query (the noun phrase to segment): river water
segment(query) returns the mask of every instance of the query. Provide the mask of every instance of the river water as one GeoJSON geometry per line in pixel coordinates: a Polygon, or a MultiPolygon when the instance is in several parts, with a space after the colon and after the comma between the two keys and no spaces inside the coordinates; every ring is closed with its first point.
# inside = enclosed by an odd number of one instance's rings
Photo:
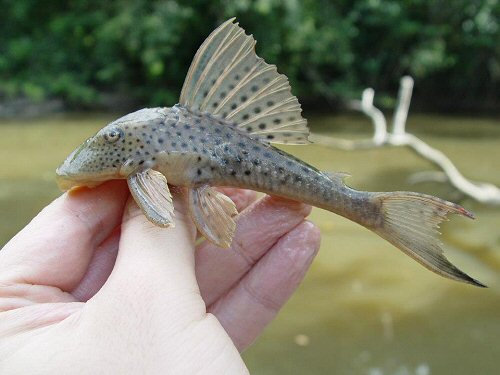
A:
{"type": "MultiPolygon", "coordinates": [[[[413,190],[433,194],[456,201],[475,212],[477,221],[457,217],[442,226],[444,248],[448,256],[462,269],[490,287],[482,289],[444,279],[431,273],[367,230],[331,213],[315,209],[310,218],[320,227],[323,237],[321,250],[303,284],[277,318],[243,357],[254,374],[346,374],[391,375],[470,374],[491,375],[500,373],[500,207],[488,207],[463,197],[447,184],[430,182],[413,185],[407,181],[412,173],[431,170],[433,165],[403,148],[388,148],[346,152],[312,144],[311,146],[287,146],[285,150],[323,170],[349,172],[353,176],[346,181],[350,186],[364,190],[413,190]]],[[[43,207],[59,194],[54,181],[54,170],[71,150],[114,117],[108,114],[65,115],[33,120],[0,121],[0,180],[0,244],[5,243],[43,207]]],[[[409,130],[449,156],[463,174],[473,180],[490,182],[500,186],[500,121],[496,119],[415,115],[407,122],[409,130]]],[[[318,116],[310,118],[311,129],[320,133],[353,139],[370,136],[370,123],[361,116],[318,116]]]]}

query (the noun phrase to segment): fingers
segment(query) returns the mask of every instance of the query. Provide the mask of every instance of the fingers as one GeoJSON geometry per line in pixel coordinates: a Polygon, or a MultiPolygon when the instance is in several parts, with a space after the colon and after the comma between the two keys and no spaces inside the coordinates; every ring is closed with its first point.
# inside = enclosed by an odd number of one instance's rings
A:
{"type": "Polygon", "coordinates": [[[226,187],[218,187],[217,190],[229,197],[235,204],[236,207],[239,213],[240,212],[247,207],[256,200],[257,196],[256,192],[251,190],[234,188],[226,187]]]}
{"type": "Polygon", "coordinates": [[[120,233],[120,228],[116,228],[112,233],[95,251],[85,274],[77,286],[70,292],[76,300],[84,302],[91,298],[99,291],[106,281],[111,273],[115,263],[118,252],[120,233]]]}
{"type": "MultiPolygon", "coordinates": [[[[187,213],[185,197],[174,189],[172,193],[175,210],[174,222],[176,227],[164,228],[153,225],[145,216],[132,199],[128,201],[125,210],[121,231],[119,250],[114,269],[101,291],[122,298],[128,299],[132,296],[135,300],[139,296],[147,296],[148,302],[157,299],[164,301],[170,294],[183,293],[199,293],[194,272],[194,243],[196,231],[194,226],[187,213]]],[[[139,299],[142,305],[144,301],[139,299]]]]}
{"type": "Polygon", "coordinates": [[[230,249],[221,249],[208,242],[203,243],[196,251],[196,272],[202,295],[207,305],[211,304],[230,289],[281,237],[302,222],[310,212],[311,207],[301,203],[284,199],[266,196],[241,213],[237,220],[237,229],[230,249]]]}
{"type": "Polygon", "coordinates": [[[95,250],[110,234],[120,223],[124,204],[128,195],[128,190],[125,181],[111,181],[93,189],[83,188],[75,192],[67,193],[58,198],[43,210],[19,233],[0,252],[0,277],[11,282],[53,286],[69,292],[77,286],[84,275],[95,250]]]}
{"type": "Polygon", "coordinates": [[[213,313],[218,319],[240,351],[249,346],[269,322],[273,320],[278,312],[295,290],[303,278],[319,248],[320,240],[319,230],[310,222],[304,222],[280,239],[238,284],[219,300],[209,307],[209,312],[213,313]]]}

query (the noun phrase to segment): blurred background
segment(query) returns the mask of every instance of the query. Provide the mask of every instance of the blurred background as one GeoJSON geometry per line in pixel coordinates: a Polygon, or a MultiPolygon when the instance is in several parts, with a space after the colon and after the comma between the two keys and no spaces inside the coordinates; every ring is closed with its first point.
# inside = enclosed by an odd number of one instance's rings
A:
{"type": "MultiPolygon", "coordinates": [[[[410,75],[416,80],[406,130],[446,154],[467,179],[500,185],[500,2],[496,0],[323,0],[150,1],[144,0],[101,1],[91,0],[50,1],[0,0],[0,176],[0,244],[4,244],[43,207],[60,194],[54,182],[54,170],[79,143],[118,116],[146,106],[169,106],[175,104],[194,53],[209,33],[226,19],[235,16],[245,30],[257,39],[257,53],[288,76],[314,133],[340,138],[361,139],[372,137],[371,120],[348,109],[352,99],[359,99],[366,86],[376,89],[375,104],[390,118],[395,108],[400,77],[410,75]]],[[[350,186],[364,190],[414,190],[456,201],[477,214],[475,222],[458,217],[442,226],[444,249],[451,260],[491,288],[481,289],[446,280],[429,272],[372,233],[330,213],[315,209],[311,217],[323,233],[322,249],[303,285],[260,339],[243,355],[253,374],[364,374],[369,375],[498,374],[500,359],[500,206],[470,199],[447,183],[428,180],[415,185],[408,178],[417,172],[433,170],[434,165],[405,148],[397,147],[344,151],[320,145],[282,148],[321,169],[349,172],[354,176],[347,181],[350,186]]]]}

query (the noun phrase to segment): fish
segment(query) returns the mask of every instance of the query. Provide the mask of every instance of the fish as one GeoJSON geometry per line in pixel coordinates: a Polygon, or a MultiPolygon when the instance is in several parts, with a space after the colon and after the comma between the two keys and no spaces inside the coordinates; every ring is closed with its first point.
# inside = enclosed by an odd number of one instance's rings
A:
{"type": "Polygon", "coordinates": [[[324,172],[277,148],[272,144],[310,145],[308,122],[302,115],[301,105],[293,94],[287,77],[277,71],[276,66],[267,63],[255,53],[255,41],[232,17],[211,33],[197,51],[189,69],[181,91],[179,102],[171,107],[144,108],[124,116],[108,124],[71,153],[56,171],[58,185],[63,190],[84,186],[92,187],[110,179],[126,179],[132,196],[148,220],[160,227],[174,227],[174,210],[169,185],[185,187],[190,216],[200,233],[208,240],[222,248],[230,247],[235,231],[237,211],[233,201],[215,188],[221,186],[245,188],[306,203],[345,217],[371,230],[435,273],[448,278],[482,287],[486,286],[455,267],[444,255],[438,237],[439,224],[452,213],[474,219],[473,214],[459,205],[428,195],[412,192],[371,192],[354,190],[345,184],[346,173],[324,172]]]}

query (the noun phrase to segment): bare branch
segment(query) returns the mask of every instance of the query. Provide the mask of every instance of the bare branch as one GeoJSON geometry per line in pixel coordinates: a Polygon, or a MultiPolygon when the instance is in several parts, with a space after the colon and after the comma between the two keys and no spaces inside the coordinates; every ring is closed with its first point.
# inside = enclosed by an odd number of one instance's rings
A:
{"type": "Polygon", "coordinates": [[[310,138],[313,142],[322,144],[330,147],[351,150],[381,147],[387,145],[408,147],[424,158],[434,163],[442,172],[427,173],[419,175],[419,181],[432,179],[434,181],[448,181],[460,192],[482,203],[494,205],[500,205],[500,189],[494,185],[489,183],[474,182],[464,177],[447,156],[415,136],[406,132],[405,128],[414,82],[411,77],[405,76],[401,80],[398,102],[393,121],[392,132],[388,134],[386,120],[382,112],[373,105],[374,90],[370,88],[364,89],[361,101],[354,101],[349,104],[350,108],[364,113],[371,119],[374,126],[374,134],[371,139],[357,140],[356,141],[329,137],[317,134],[311,134],[310,138]]]}

